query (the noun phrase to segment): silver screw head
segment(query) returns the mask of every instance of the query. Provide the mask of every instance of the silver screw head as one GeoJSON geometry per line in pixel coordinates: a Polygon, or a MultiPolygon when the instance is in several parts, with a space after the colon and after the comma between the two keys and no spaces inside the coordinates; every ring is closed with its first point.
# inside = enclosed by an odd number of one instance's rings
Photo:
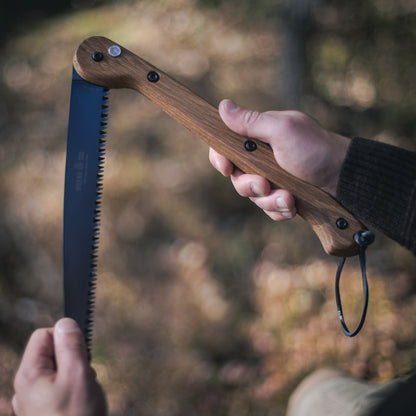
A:
{"type": "Polygon", "coordinates": [[[109,55],[113,57],[117,57],[121,55],[121,50],[120,46],[116,45],[113,45],[109,47],[108,51],[109,55]]]}

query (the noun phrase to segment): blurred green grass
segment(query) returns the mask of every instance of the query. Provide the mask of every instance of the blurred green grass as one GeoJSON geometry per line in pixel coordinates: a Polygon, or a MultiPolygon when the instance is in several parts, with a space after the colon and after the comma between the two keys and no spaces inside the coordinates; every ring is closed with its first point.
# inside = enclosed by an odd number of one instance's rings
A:
{"type": "MultiPolygon", "coordinates": [[[[326,257],[309,226],[300,220],[276,225],[249,203],[236,195],[227,179],[223,178],[209,165],[206,146],[138,93],[120,90],[111,92],[103,212],[93,356],[98,375],[108,395],[112,415],[275,415],[283,414],[288,394],[303,376],[321,365],[336,365],[353,375],[379,382],[409,371],[414,364],[415,264],[413,256],[380,235],[368,254],[371,304],[363,333],[352,341],[341,334],[333,294],[336,260],[326,257]]],[[[110,37],[174,76],[214,104],[226,96],[256,111],[281,107],[281,38],[276,28],[283,18],[259,13],[253,21],[232,2],[218,2],[217,7],[202,7],[188,0],[143,1],[110,4],[49,19],[27,33],[11,39],[3,46],[1,58],[0,109],[1,268],[0,277],[0,414],[9,415],[12,378],[28,336],[35,327],[50,325],[62,315],[61,270],[62,209],[66,139],[72,56],[77,44],[87,36],[99,34],[110,37]]],[[[399,3],[393,7],[368,0],[357,10],[346,1],[338,9],[329,2],[322,2],[308,44],[307,82],[301,107],[329,128],[415,148],[413,57],[414,12],[399,3]]],[[[342,292],[348,321],[357,319],[362,306],[358,265],[354,263],[344,271],[342,292]]]]}

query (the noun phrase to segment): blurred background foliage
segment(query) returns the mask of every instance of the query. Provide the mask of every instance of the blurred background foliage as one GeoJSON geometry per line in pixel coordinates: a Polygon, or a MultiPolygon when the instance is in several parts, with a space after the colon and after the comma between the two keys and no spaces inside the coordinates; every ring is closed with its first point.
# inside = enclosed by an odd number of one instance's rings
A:
{"type": "MultiPolygon", "coordinates": [[[[412,255],[380,234],[368,253],[371,303],[364,331],[354,340],[341,335],[333,294],[336,260],[325,255],[316,237],[302,219],[276,225],[248,201],[237,196],[229,183],[208,164],[206,146],[135,91],[120,90],[111,92],[102,233],[100,251],[93,363],[107,392],[112,415],[283,415],[288,395],[302,377],[319,366],[334,365],[354,375],[379,383],[412,370],[415,360],[416,264],[412,255]]],[[[318,119],[326,128],[396,144],[414,150],[416,137],[414,72],[416,35],[415,0],[255,0],[74,1],[20,1],[1,4],[0,107],[0,415],[11,415],[12,379],[28,336],[36,327],[52,325],[62,314],[62,209],[67,125],[72,57],[77,44],[90,35],[104,35],[125,46],[175,77],[216,105],[224,96],[255,110],[298,108],[318,119]]],[[[357,320],[362,306],[358,264],[351,261],[344,272],[342,292],[348,321],[357,320]]]]}

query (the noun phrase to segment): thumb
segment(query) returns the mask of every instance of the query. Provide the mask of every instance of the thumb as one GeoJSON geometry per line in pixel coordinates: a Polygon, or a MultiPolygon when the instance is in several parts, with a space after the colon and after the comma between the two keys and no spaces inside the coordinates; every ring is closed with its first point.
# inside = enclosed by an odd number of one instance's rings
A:
{"type": "Polygon", "coordinates": [[[82,332],[75,320],[68,318],[63,318],[56,323],[54,330],[54,337],[55,355],[58,374],[70,374],[73,369],[79,365],[82,367],[88,365],[88,362],[86,348],[82,332]]]}
{"type": "Polygon", "coordinates": [[[239,134],[258,139],[270,144],[273,132],[274,124],[277,119],[268,113],[261,113],[241,108],[232,101],[227,99],[220,101],[219,108],[219,113],[223,121],[230,129],[239,134]]]}

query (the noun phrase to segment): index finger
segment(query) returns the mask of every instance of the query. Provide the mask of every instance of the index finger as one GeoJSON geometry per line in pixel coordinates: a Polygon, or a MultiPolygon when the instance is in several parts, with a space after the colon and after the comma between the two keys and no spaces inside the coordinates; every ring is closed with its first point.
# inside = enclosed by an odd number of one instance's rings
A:
{"type": "Polygon", "coordinates": [[[233,164],[226,158],[217,152],[212,148],[210,148],[209,151],[209,159],[212,165],[222,174],[227,177],[231,175],[234,171],[235,168],[233,164]]]}

